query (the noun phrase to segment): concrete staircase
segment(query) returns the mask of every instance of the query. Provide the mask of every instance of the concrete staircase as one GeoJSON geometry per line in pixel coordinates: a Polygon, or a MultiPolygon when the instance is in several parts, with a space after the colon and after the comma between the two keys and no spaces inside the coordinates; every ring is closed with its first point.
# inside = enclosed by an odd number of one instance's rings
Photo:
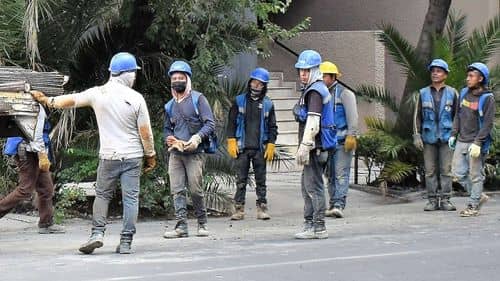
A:
{"type": "Polygon", "coordinates": [[[298,124],[295,120],[292,111],[293,107],[300,97],[300,93],[296,91],[296,83],[284,81],[282,72],[270,72],[270,81],[268,85],[268,91],[267,95],[273,100],[275,108],[279,135],[276,142],[277,146],[282,147],[291,152],[294,153],[298,144],[298,124]]]}

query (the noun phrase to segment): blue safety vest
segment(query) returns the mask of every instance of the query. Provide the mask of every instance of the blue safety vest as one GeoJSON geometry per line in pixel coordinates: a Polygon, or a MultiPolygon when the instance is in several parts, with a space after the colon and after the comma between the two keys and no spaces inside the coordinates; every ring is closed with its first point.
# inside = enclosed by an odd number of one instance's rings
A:
{"type": "Polygon", "coordinates": [[[296,106],[294,108],[293,113],[297,122],[302,123],[306,123],[308,111],[305,101],[309,92],[314,91],[318,92],[321,95],[323,103],[320,128],[321,150],[331,150],[336,148],[337,141],[335,121],[335,118],[333,110],[333,99],[323,81],[316,81],[309,86],[308,88],[304,89],[300,99],[296,106]]]}
{"type": "Polygon", "coordinates": [[[334,108],[335,122],[337,133],[337,142],[340,144],[344,143],[348,128],[346,113],[345,108],[341,100],[341,96],[343,91],[344,91],[344,87],[337,83],[333,88],[335,92],[331,94],[334,99],[334,108]]]}
{"type": "MultiPolygon", "coordinates": [[[[236,119],[236,128],[235,137],[236,137],[239,149],[242,150],[245,148],[245,119],[247,99],[247,94],[243,93],[236,97],[236,102],[238,109],[238,113],[236,119]]],[[[273,105],[273,103],[269,97],[264,96],[262,103],[262,107],[260,119],[260,137],[259,135],[260,143],[260,149],[263,150],[265,144],[269,139],[269,129],[268,122],[269,114],[273,105]]]]}
{"type": "MultiPolygon", "coordinates": [[[[17,154],[19,145],[23,142],[24,138],[20,137],[9,137],[6,141],[3,151],[4,155],[13,156],[17,154]]],[[[51,142],[50,139],[49,135],[51,128],[50,123],[46,120],[44,124],[43,134],[43,138],[45,146],[48,150],[49,159],[52,160],[51,142]]]]}
{"type": "Polygon", "coordinates": [[[453,125],[453,120],[452,111],[454,104],[453,104],[455,96],[456,90],[450,86],[445,86],[438,110],[434,103],[434,100],[432,96],[430,87],[425,87],[420,90],[420,96],[422,107],[422,138],[424,143],[431,144],[435,144],[439,142],[444,143],[450,138],[453,125]],[[439,110],[439,114],[435,111],[439,110]]]}
{"type": "MultiPolygon", "coordinates": [[[[485,103],[488,97],[493,96],[494,96],[492,92],[485,92],[479,97],[478,106],[479,126],[480,130],[483,126],[484,118],[484,113],[483,111],[485,103]]],[[[486,154],[490,151],[489,150],[492,140],[492,138],[491,131],[490,133],[486,139],[483,143],[481,149],[481,153],[486,154]]],[[[465,87],[461,90],[459,99],[460,103],[459,102],[461,108],[462,106],[462,102],[469,90],[469,87],[465,87]]]]}

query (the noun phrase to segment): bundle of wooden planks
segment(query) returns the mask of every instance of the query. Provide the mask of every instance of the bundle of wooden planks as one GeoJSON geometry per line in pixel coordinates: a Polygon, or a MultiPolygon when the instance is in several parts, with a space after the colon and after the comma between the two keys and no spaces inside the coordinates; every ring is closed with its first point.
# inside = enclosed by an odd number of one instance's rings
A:
{"type": "MultiPolygon", "coordinates": [[[[12,67],[0,66],[0,84],[4,84],[4,87],[11,86],[16,84],[22,81],[30,85],[31,90],[35,90],[42,91],[45,95],[50,96],[55,96],[64,94],[64,88],[65,76],[58,72],[39,72],[28,70],[22,68],[16,67],[12,67]]],[[[5,87],[4,91],[8,89],[5,87]]],[[[22,91],[21,89],[18,90],[22,91]]]]}

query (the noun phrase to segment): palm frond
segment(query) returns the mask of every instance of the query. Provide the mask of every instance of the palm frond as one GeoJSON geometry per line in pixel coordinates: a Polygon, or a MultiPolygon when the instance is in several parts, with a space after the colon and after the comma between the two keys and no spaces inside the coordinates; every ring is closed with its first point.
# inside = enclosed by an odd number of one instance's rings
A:
{"type": "Polygon", "coordinates": [[[365,123],[370,131],[381,131],[389,134],[393,131],[394,127],[394,124],[390,122],[390,121],[375,117],[373,117],[369,116],[365,118],[365,123]]]}
{"type": "Polygon", "coordinates": [[[491,89],[495,92],[500,92],[500,65],[496,65],[495,67],[491,69],[489,79],[490,77],[490,83],[489,81],[490,89],[491,89]]]}
{"type": "Polygon", "coordinates": [[[27,1],[27,5],[24,16],[23,23],[23,27],[25,35],[26,43],[26,50],[29,63],[32,69],[38,70],[37,63],[40,59],[40,54],[38,46],[39,42],[39,21],[42,19],[52,19],[52,14],[51,5],[55,5],[53,0],[30,0],[32,1],[27,1]]]}
{"type": "Polygon", "coordinates": [[[449,14],[447,23],[445,36],[448,39],[450,52],[453,58],[458,51],[462,49],[466,41],[466,16],[455,11],[451,10],[449,14]]]}
{"type": "Polygon", "coordinates": [[[412,174],[412,172],[416,169],[413,165],[396,160],[397,161],[392,161],[386,164],[383,169],[381,173],[381,177],[387,182],[395,183],[399,183],[401,182],[407,177],[412,174]]]}
{"type": "Polygon", "coordinates": [[[412,82],[412,86],[414,83],[414,87],[418,87],[427,83],[427,79],[422,78],[427,76],[425,65],[416,54],[415,47],[410,44],[392,24],[383,24],[381,27],[384,32],[378,33],[378,40],[386,47],[394,61],[403,68],[403,72],[412,82]]]}
{"type": "Polygon", "coordinates": [[[369,85],[361,85],[356,88],[356,93],[361,95],[361,97],[369,101],[373,100],[380,103],[389,108],[395,113],[399,112],[399,105],[396,101],[393,95],[386,88],[369,85]]]}
{"type": "Polygon", "coordinates": [[[488,62],[492,55],[497,51],[500,46],[500,15],[497,15],[487,23],[486,27],[482,28],[475,29],[472,34],[465,43],[464,46],[457,55],[457,58],[463,58],[464,62],[464,66],[475,61],[488,62]]]}

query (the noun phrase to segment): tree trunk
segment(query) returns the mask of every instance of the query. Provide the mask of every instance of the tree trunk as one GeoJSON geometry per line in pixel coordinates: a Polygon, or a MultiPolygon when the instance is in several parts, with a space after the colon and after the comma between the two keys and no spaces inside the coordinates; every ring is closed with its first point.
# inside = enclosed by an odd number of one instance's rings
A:
{"type": "MultiPolygon", "coordinates": [[[[425,63],[429,62],[431,58],[433,47],[432,43],[434,34],[442,34],[445,26],[452,0],[429,0],[429,6],[422,28],[418,43],[417,42],[416,53],[417,57],[425,63]]],[[[405,86],[402,99],[401,98],[400,108],[404,107],[406,102],[413,92],[409,84],[409,80],[407,80],[405,86]]],[[[411,118],[407,118],[404,116],[400,116],[397,121],[397,125],[401,128],[406,128],[411,130],[412,126],[411,122],[412,122],[411,118]]],[[[402,112],[407,112],[405,108],[405,111],[399,111],[402,112]]]]}

